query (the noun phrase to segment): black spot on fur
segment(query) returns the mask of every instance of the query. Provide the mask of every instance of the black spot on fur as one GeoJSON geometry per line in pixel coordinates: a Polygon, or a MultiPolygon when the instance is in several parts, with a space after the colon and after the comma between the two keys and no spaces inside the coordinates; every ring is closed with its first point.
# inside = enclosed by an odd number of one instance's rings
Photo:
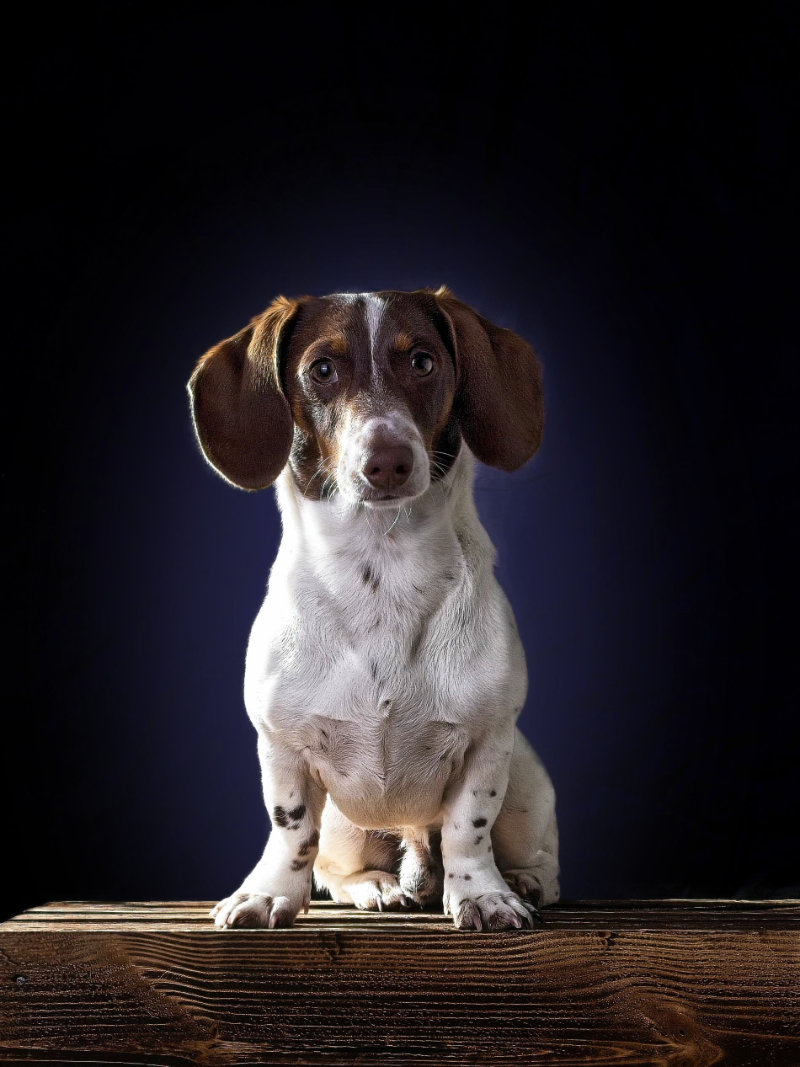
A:
{"type": "Polygon", "coordinates": [[[300,822],[306,811],[305,805],[301,804],[287,812],[282,806],[275,806],[273,813],[273,821],[276,825],[289,830],[299,830],[300,822]]]}
{"type": "Polygon", "coordinates": [[[455,575],[451,572],[447,572],[444,574],[444,578],[449,581],[455,580],[455,575]]]}
{"type": "Polygon", "coordinates": [[[319,831],[314,831],[310,837],[299,846],[298,851],[298,856],[306,856],[312,849],[317,847],[319,840],[319,831]]]}
{"type": "Polygon", "coordinates": [[[451,871],[451,873],[449,873],[448,878],[452,879],[453,877],[454,879],[454,875],[451,871]]]}
{"type": "Polygon", "coordinates": [[[493,797],[497,795],[495,790],[494,789],[489,792],[490,797],[493,797]]]}
{"type": "Polygon", "coordinates": [[[296,860],[291,861],[290,867],[292,871],[299,871],[307,866],[308,862],[307,860],[296,860]]]}
{"type": "Polygon", "coordinates": [[[473,820],[473,827],[478,828],[485,826],[487,823],[487,819],[483,817],[473,820]]]}
{"type": "Polygon", "coordinates": [[[374,574],[369,566],[366,566],[362,573],[362,578],[365,584],[369,584],[374,592],[379,588],[380,582],[379,578],[374,574]]]}
{"type": "Polygon", "coordinates": [[[475,840],[474,844],[476,845],[480,843],[483,839],[483,835],[478,835],[475,840]]]}
{"type": "Polygon", "coordinates": [[[470,874],[466,874],[462,877],[464,877],[464,880],[471,880],[471,876],[470,874]]]}

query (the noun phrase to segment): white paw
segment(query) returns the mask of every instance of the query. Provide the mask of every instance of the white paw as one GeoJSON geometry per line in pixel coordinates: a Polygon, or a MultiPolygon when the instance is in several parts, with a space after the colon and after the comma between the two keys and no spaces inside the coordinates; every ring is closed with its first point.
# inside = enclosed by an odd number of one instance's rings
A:
{"type": "Polygon", "coordinates": [[[449,901],[448,908],[453,917],[456,928],[495,931],[510,929],[532,928],[536,920],[541,921],[534,906],[523,901],[514,893],[493,892],[449,901]]]}
{"type": "Polygon", "coordinates": [[[355,906],[364,910],[379,910],[409,907],[412,902],[402,890],[395,875],[381,871],[374,870],[359,872],[343,879],[341,887],[349,896],[355,906]]]}
{"type": "Polygon", "coordinates": [[[237,892],[219,902],[209,913],[218,928],[258,928],[265,927],[270,928],[291,926],[299,908],[292,905],[289,897],[277,895],[273,897],[265,894],[237,892]]]}
{"type": "Polygon", "coordinates": [[[401,864],[398,879],[401,891],[420,907],[432,904],[440,905],[442,900],[443,882],[441,867],[436,865],[432,858],[425,862],[420,862],[419,858],[407,853],[401,864]]]}

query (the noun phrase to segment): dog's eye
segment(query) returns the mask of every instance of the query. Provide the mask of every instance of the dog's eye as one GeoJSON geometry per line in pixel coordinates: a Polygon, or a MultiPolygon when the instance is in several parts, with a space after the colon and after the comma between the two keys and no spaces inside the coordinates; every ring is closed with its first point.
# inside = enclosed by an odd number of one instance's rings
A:
{"type": "Polygon", "coordinates": [[[312,364],[309,374],[315,382],[326,385],[334,383],[338,380],[338,375],[335,366],[330,360],[325,359],[321,359],[312,364]]]}
{"type": "Polygon", "coordinates": [[[419,376],[426,376],[430,374],[434,366],[434,361],[427,353],[419,352],[412,357],[411,366],[415,373],[419,376]]]}

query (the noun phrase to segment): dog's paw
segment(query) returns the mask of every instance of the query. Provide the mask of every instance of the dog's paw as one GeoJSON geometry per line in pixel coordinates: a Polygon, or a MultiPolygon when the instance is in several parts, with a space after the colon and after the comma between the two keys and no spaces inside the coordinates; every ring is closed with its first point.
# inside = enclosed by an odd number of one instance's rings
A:
{"type": "Polygon", "coordinates": [[[219,902],[209,913],[218,928],[270,928],[291,926],[299,909],[293,906],[287,896],[271,896],[257,893],[237,892],[219,902]]]}
{"type": "Polygon", "coordinates": [[[503,877],[510,889],[520,897],[529,902],[536,908],[542,907],[544,894],[540,880],[534,871],[526,869],[516,869],[503,871],[503,877]]]}
{"type": "Polygon", "coordinates": [[[491,892],[473,897],[466,897],[449,903],[449,909],[457,929],[467,930],[479,930],[495,931],[513,929],[532,928],[535,921],[540,920],[538,912],[534,906],[527,903],[514,893],[491,892]]]}
{"type": "Polygon", "coordinates": [[[549,905],[557,902],[560,896],[560,891],[557,878],[547,869],[528,868],[512,869],[503,871],[502,876],[512,891],[537,908],[549,905]]]}
{"type": "Polygon", "coordinates": [[[411,907],[412,901],[403,891],[395,875],[384,871],[373,870],[358,872],[342,880],[341,886],[356,907],[365,910],[380,910],[411,907]]]}
{"type": "Polygon", "coordinates": [[[443,877],[441,867],[436,865],[432,858],[422,862],[418,856],[407,853],[402,861],[398,876],[399,887],[405,896],[421,907],[431,904],[441,906],[443,887],[443,877]]]}

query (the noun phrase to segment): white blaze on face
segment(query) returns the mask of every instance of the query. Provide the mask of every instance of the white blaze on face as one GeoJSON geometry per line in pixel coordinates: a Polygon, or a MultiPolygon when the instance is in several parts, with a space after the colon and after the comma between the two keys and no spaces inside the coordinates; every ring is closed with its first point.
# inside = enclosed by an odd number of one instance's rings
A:
{"type": "Polygon", "coordinates": [[[374,368],[375,356],[375,345],[385,308],[385,300],[374,294],[368,293],[362,295],[365,301],[364,310],[369,339],[371,361],[374,368]]]}
{"type": "Polygon", "coordinates": [[[363,300],[363,309],[369,344],[370,357],[374,367],[376,342],[386,306],[386,301],[376,293],[366,292],[362,293],[345,293],[337,294],[338,298],[350,304],[363,300]]]}

